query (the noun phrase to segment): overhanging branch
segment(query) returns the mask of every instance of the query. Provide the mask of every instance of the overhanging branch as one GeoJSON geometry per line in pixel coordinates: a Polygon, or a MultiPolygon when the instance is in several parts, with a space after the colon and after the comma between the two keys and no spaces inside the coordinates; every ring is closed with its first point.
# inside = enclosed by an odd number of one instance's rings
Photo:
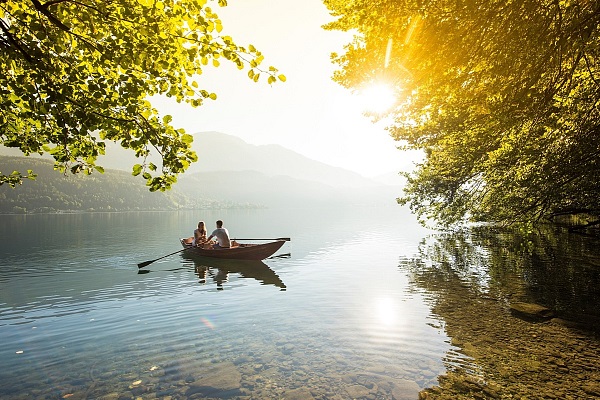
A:
{"type": "Polygon", "coordinates": [[[50,2],[45,4],[41,4],[38,0],[31,0],[34,6],[34,8],[48,18],[48,20],[61,29],[65,31],[70,31],[70,27],[67,26],[58,19],[48,10],[48,6],[56,3],[56,1],[50,2]]]}
{"type": "Polygon", "coordinates": [[[4,20],[0,19],[0,28],[4,34],[8,42],[16,49],[20,52],[27,61],[31,63],[35,62],[35,60],[21,45],[18,40],[14,38],[4,20]]]}

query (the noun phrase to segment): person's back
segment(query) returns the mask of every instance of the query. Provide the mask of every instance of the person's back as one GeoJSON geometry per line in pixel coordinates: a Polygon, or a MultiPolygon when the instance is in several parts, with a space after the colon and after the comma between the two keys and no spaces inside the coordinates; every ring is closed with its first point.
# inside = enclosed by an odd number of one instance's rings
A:
{"type": "Polygon", "coordinates": [[[211,240],[214,237],[217,241],[216,247],[227,248],[231,248],[231,243],[228,230],[222,227],[223,223],[220,219],[216,223],[217,228],[210,235],[207,240],[211,240]]]}

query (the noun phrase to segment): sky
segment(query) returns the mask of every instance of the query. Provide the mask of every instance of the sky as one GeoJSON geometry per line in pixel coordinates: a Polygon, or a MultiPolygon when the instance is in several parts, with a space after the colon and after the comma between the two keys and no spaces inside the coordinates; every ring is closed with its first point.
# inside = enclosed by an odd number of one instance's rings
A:
{"type": "Polygon", "coordinates": [[[278,144],[315,160],[354,171],[369,177],[410,169],[415,157],[396,149],[397,143],[389,135],[383,122],[374,124],[364,114],[366,106],[362,98],[332,81],[331,77],[336,67],[330,60],[331,52],[341,52],[345,44],[351,41],[351,34],[337,31],[325,31],[321,26],[333,19],[320,0],[229,0],[227,7],[221,8],[214,3],[213,9],[223,22],[222,35],[230,35],[238,45],[246,46],[252,44],[264,55],[263,68],[273,65],[286,76],[287,81],[268,85],[265,78],[256,84],[247,77],[247,69],[240,71],[228,62],[222,62],[219,68],[207,67],[198,80],[201,88],[217,94],[217,101],[206,100],[203,106],[195,108],[166,99],[153,99],[153,105],[163,114],[173,115],[173,126],[185,128],[188,133],[215,131],[236,136],[251,144],[278,144]]]}

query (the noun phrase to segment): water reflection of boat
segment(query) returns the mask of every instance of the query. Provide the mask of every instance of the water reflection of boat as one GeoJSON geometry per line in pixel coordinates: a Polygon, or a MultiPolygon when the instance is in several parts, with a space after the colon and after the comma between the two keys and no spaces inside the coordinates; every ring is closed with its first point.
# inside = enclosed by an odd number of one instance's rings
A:
{"type": "Polygon", "coordinates": [[[229,248],[223,248],[215,249],[211,246],[207,245],[204,247],[193,247],[184,239],[180,239],[182,246],[186,249],[185,253],[194,253],[200,256],[210,257],[224,259],[249,260],[262,260],[271,256],[283,246],[288,239],[284,238],[278,240],[266,243],[258,244],[236,244],[236,246],[229,248]]]}
{"type": "Polygon", "coordinates": [[[273,285],[285,290],[286,286],[276,273],[266,264],[262,261],[258,260],[234,260],[218,259],[199,256],[194,253],[185,251],[181,257],[193,261],[195,266],[195,270],[199,277],[202,284],[210,278],[216,283],[218,287],[222,287],[223,283],[229,281],[229,274],[238,274],[243,278],[250,278],[255,279],[265,285],[273,285]]]}

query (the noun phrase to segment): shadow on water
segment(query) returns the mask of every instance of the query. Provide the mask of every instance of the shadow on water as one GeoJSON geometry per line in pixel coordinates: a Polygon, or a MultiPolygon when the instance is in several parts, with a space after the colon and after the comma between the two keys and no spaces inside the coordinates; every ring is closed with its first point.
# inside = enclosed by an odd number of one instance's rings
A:
{"type": "Polygon", "coordinates": [[[446,358],[447,374],[439,377],[439,385],[421,392],[423,398],[447,399],[468,396],[483,398],[600,398],[600,373],[597,367],[600,351],[599,335],[600,331],[600,258],[597,251],[600,240],[572,234],[549,226],[528,234],[514,230],[479,227],[470,230],[433,235],[423,240],[417,256],[400,261],[400,269],[409,273],[412,289],[424,293],[434,314],[444,320],[446,333],[460,352],[471,359],[473,363],[455,363],[456,357],[449,353],[446,358]]]}
{"type": "Polygon", "coordinates": [[[265,285],[274,285],[282,290],[286,290],[286,286],[277,274],[266,264],[262,261],[216,259],[212,258],[190,255],[183,253],[182,258],[193,263],[195,272],[198,276],[200,284],[205,284],[211,281],[216,284],[218,290],[223,290],[225,285],[230,279],[231,274],[244,278],[254,279],[265,285]]]}

